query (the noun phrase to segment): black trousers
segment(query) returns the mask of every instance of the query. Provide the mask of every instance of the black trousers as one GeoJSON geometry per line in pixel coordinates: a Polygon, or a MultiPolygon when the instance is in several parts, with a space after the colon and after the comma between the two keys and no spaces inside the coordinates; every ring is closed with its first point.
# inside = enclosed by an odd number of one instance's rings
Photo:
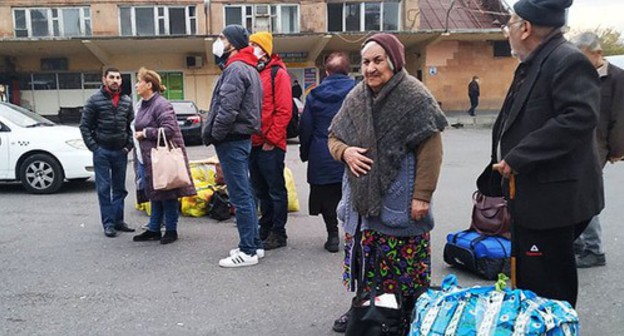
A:
{"type": "Polygon", "coordinates": [[[472,96],[468,97],[470,98],[471,105],[468,111],[469,114],[473,116],[475,115],[475,111],[477,107],[479,104],[479,97],[477,96],[472,96]]]}
{"type": "Polygon", "coordinates": [[[512,230],[512,246],[513,254],[516,258],[517,287],[521,289],[528,289],[543,297],[553,299],[568,301],[572,306],[576,305],[578,290],[578,279],[573,244],[577,237],[582,233],[589,223],[589,219],[575,225],[561,228],[546,230],[531,230],[514,224],[512,230]]]}

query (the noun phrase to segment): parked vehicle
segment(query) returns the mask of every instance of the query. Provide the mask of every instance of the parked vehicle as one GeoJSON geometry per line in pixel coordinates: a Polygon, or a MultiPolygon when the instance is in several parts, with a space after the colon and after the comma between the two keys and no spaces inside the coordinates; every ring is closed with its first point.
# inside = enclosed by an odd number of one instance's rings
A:
{"type": "Polygon", "coordinates": [[[39,194],[49,194],[58,191],[65,180],[86,180],[94,175],[92,155],[83,142],[79,129],[75,127],[58,125],[47,119],[35,113],[21,107],[8,103],[0,103],[0,180],[19,180],[28,192],[39,194]]]}
{"type": "Polygon", "coordinates": [[[204,121],[204,116],[206,115],[206,111],[200,110],[194,102],[190,100],[173,100],[171,104],[178,120],[178,124],[182,132],[182,136],[185,145],[202,145],[202,138],[201,134],[204,121]]]}

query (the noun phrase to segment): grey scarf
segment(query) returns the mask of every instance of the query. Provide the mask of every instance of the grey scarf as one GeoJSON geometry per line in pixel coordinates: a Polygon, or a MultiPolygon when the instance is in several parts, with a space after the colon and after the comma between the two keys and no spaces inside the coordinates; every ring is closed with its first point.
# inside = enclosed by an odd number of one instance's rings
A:
{"type": "Polygon", "coordinates": [[[390,183],[396,178],[402,158],[409,152],[414,152],[419,144],[434,134],[443,130],[447,124],[446,118],[432,95],[420,81],[409,75],[403,70],[393,76],[376,96],[364,82],[357,85],[348,95],[330,127],[330,131],[345,144],[369,149],[366,155],[374,161],[372,168],[366,175],[356,177],[347,169],[355,209],[362,217],[378,216],[381,210],[382,200],[390,183]]]}

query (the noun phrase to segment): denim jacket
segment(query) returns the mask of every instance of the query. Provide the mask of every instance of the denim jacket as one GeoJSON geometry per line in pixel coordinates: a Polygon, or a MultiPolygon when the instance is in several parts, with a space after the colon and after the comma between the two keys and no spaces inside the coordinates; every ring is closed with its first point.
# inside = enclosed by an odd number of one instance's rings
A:
{"type": "MultiPolygon", "coordinates": [[[[393,182],[389,185],[388,189],[383,198],[382,202],[383,206],[379,216],[365,217],[360,218],[362,222],[361,230],[374,230],[384,234],[399,237],[405,237],[416,236],[431,231],[434,226],[434,220],[432,214],[432,206],[426,217],[416,222],[411,217],[411,209],[412,199],[415,181],[416,165],[415,158],[412,152],[405,156],[401,162],[401,168],[393,182]]],[[[345,232],[354,236],[357,229],[359,215],[354,209],[351,196],[351,192],[346,170],[343,176],[342,191],[342,198],[337,207],[337,214],[345,232]]]]}

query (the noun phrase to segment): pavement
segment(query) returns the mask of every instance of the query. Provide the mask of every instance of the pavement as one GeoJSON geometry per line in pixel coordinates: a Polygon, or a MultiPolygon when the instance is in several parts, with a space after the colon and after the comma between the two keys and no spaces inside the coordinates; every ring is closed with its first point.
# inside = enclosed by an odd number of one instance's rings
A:
{"type": "MultiPolygon", "coordinates": [[[[289,238],[287,247],[272,251],[256,266],[238,269],[221,269],[217,264],[238,241],[233,221],[217,222],[206,217],[199,218],[181,217],[179,227],[180,240],[170,245],[131,241],[132,234],[124,233],[113,239],[105,237],[102,232],[93,181],[66,184],[59,193],[52,195],[30,195],[18,184],[0,184],[0,335],[200,335],[255,336],[292,335],[303,336],[338,335],[331,331],[332,321],[348,308],[352,294],[347,292],[341,282],[341,253],[331,254],[322,249],[326,237],[322,218],[307,216],[308,186],[306,182],[306,165],[299,161],[297,144],[289,144],[286,162],[295,176],[301,211],[290,214],[287,226],[289,238]]],[[[471,200],[476,178],[489,159],[490,131],[487,127],[467,127],[449,128],[444,134],[445,155],[441,177],[433,206],[436,225],[432,233],[432,282],[439,284],[446,274],[455,273],[463,286],[492,284],[473,275],[448,266],[441,260],[446,233],[468,228],[470,222],[471,200]]],[[[624,328],[624,281],[624,251],[621,247],[624,239],[622,200],[624,196],[624,164],[608,166],[605,170],[605,190],[607,205],[601,217],[607,254],[607,266],[580,270],[578,311],[583,335],[621,335],[624,328]]],[[[126,221],[137,228],[146,223],[149,217],[135,209],[131,167],[126,183],[130,192],[126,204],[126,221]]],[[[188,148],[190,159],[203,159],[215,154],[213,148],[197,146],[188,148]]],[[[454,116],[449,112],[449,120],[453,123],[454,116]]]]}

